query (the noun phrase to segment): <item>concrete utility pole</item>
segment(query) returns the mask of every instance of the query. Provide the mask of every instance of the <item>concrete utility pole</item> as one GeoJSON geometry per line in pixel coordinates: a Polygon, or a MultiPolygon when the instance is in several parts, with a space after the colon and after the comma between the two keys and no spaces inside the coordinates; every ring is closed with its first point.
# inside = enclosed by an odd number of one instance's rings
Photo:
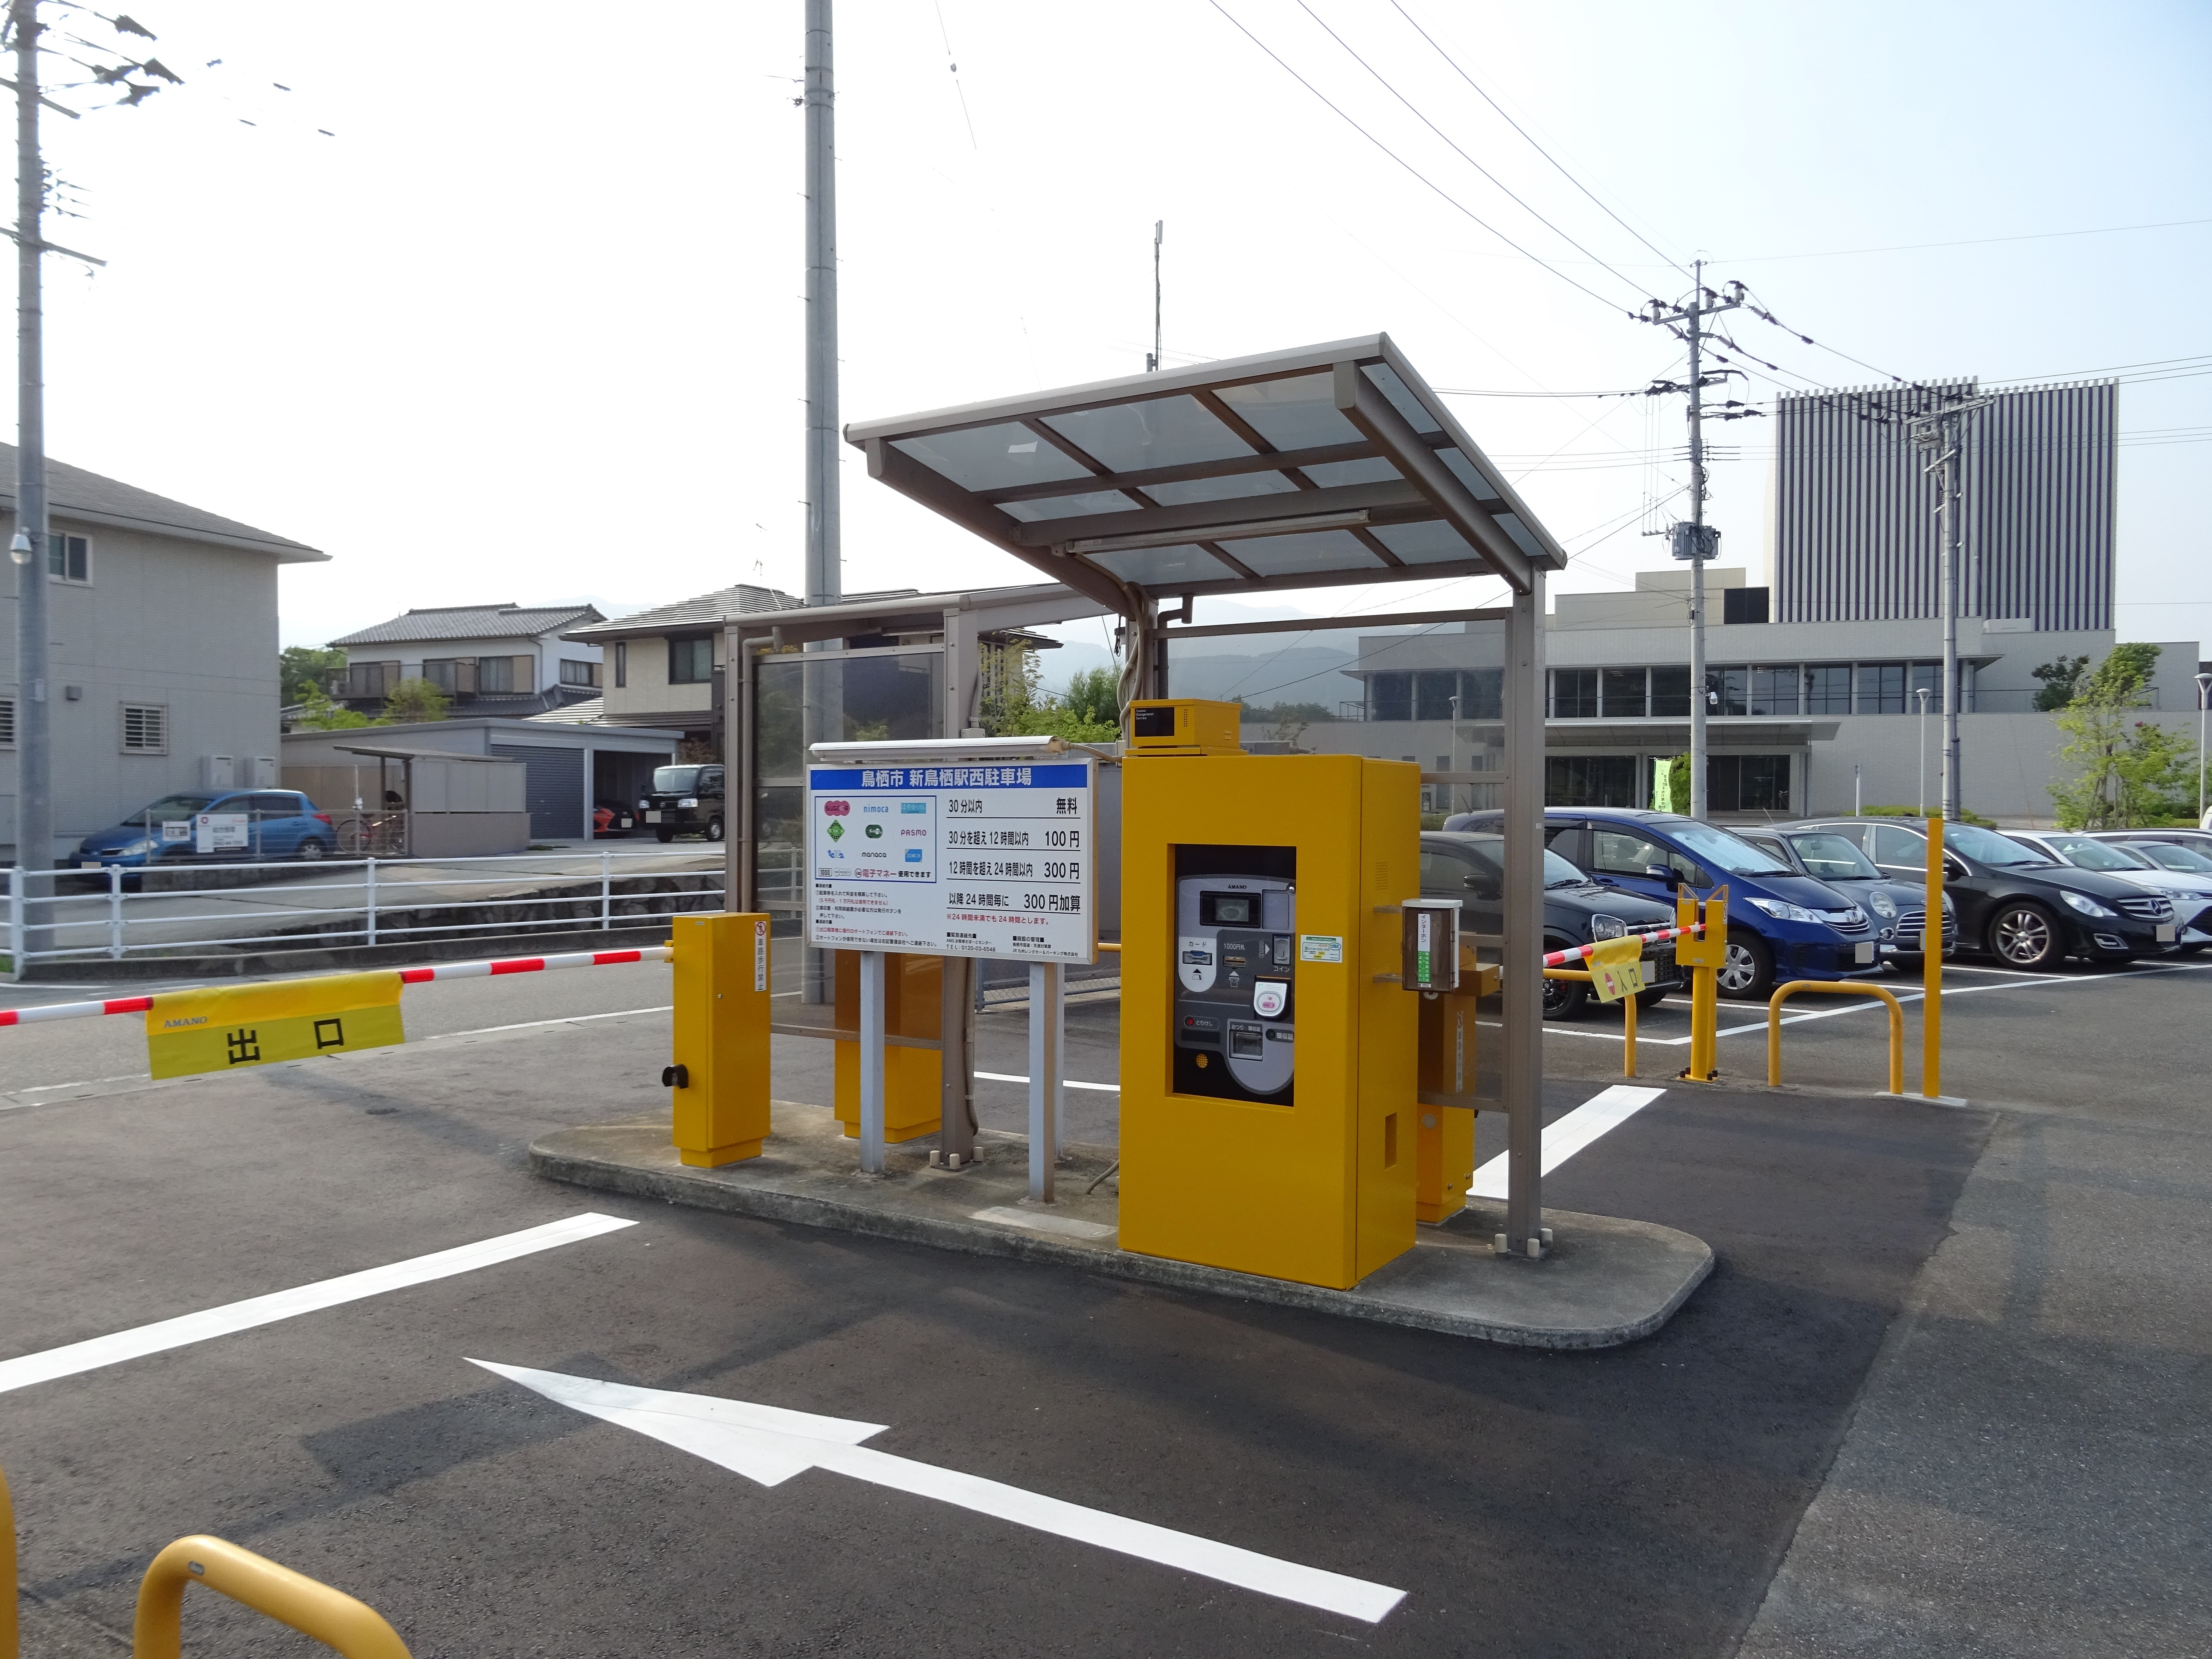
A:
{"type": "Polygon", "coordinates": [[[1942,732],[1940,763],[1940,810],[1946,821],[1958,821],[1961,816],[1958,642],[1959,574],[1963,535],[1959,499],[1959,473],[1964,416],[1989,406],[1995,399],[1983,396],[1914,419],[1911,429],[1915,443],[1936,453],[1924,471],[1938,474],[1939,572],[1939,609],[1942,629],[1942,732]]]}
{"type": "Polygon", "coordinates": [[[1702,259],[1693,263],[1693,284],[1688,305],[1682,312],[1687,342],[1689,459],[1692,471],[1690,551],[1692,570],[1691,690],[1690,816],[1702,821],[1707,815],[1707,761],[1706,612],[1705,568],[1714,550],[1704,522],[1708,477],[1702,434],[1704,381],[1701,357],[1704,319],[1738,307],[1741,300],[1722,301],[1708,295],[1702,281],[1702,259]]]}
{"type": "Polygon", "coordinates": [[[807,265],[807,334],[806,356],[808,528],[805,596],[809,604],[832,602],[842,597],[838,407],[837,306],[836,230],[832,0],[806,0],[805,88],[807,265]]]}
{"type": "Polygon", "coordinates": [[[16,862],[28,871],[52,868],[53,813],[48,657],[47,507],[43,417],[41,274],[44,173],[40,144],[37,0],[9,0],[15,62],[18,167],[17,225],[19,391],[15,530],[9,551],[17,575],[16,862]]]}

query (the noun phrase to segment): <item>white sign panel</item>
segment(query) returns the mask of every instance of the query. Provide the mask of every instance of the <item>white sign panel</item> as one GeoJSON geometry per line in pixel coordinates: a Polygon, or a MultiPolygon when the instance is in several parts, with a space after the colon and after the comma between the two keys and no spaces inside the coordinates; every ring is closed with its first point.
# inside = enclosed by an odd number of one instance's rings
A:
{"type": "Polygon", "coordinates": [[[200,813],[193,817],[195,851],[201,854],[248,850],[250,815],[240,813],[200,813]]]}
{"type": "Polygon", "coordinates": [[[1054,756],[1036,761],[936,763],[863,768],[815,767],[809,773],[807,847],[809,866],[808,943],[818,947],[1091,963],[1095,958],[1094,763],[1087,757],[1054,756]]]}
{"type": "Polygon", "coordinates": [[[161,842],[166,844],[179,843],[193,839],[193,827],[189,820],[171,820],[163,822],[160,827],[161,842]]]}

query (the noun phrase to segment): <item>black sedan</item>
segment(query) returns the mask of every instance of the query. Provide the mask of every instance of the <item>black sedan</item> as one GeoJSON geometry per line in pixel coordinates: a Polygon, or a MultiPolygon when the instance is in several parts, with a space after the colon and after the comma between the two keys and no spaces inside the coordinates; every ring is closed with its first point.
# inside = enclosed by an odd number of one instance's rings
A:
{"type": "MultiPolygon", "coordinates": [[[[1826,830],[1781,830],[1761,826],[1738,829],[1741,837],[1798,872],[1813,877],[1854,899],[1874,920],[1879,956],[1884,963],[1906,972],[1918,972],[1922,963],[1921,943],[1925,922],[1926,890],[1924,881],[1902,880],[1876,866],[1856,843],[1826,830]]],[[[1948,957],[1957,949],[1958,928],[1955,901],[1947,892],[1942,905],[1943,954],[1948,957]]]]}
{"type": "MultiPolygon", "coordinates": [[[[1675,924],[1672,907],[1613,887],[1601,886],[1561,855],[1546,851],[1543,954],[1589,944],[1601,939],[1667,931],[1675,924]]],[[[1478,832],[1424,831],[1419,838],[1422,896],[1462,900],[1466,932],[1496,934],[1502,929],[1503,837],[1478,832]]],[[[1681,984],[1671,941],[1645,948],[1646,989],[1638,994],[1639,1006],[1651,1007],[1681,984]]],[[[1568,1020],[1580,1015],[1590,1000],[1590,987],[1584,981],[1545,979],[1542,1014],[1548,1020],[1568,1020]]]]}
{"type": "MultiPolygon", "coordinates": [[[[2171,954],[2178,949],[2178,920],[2171,900],[2115,876],[2075,868],[2025,842],[1975,825],[1948,823],[1943,831],[1947,859],[1945,889],[1957,902],[1961,941],[2016,969],[2055,969],[2069,955],[2103,963],[2171,954]]],[[[1908,881],[1925,872],[1927,851],[1926,830],[1919,819],[1840,818],[1781,825],[1790,833],[1831,831],[1859,846],[1880,868],[1908,881]]]]}

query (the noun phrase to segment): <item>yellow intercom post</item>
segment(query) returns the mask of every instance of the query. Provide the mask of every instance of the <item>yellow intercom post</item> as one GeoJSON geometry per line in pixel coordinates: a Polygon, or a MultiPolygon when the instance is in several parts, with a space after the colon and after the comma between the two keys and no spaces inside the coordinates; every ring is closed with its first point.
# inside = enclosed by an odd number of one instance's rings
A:
{"type": "Polygon", "coordinates": [[[1725,964],[1728,942],[1727,913],[1728,889],[1723,885],[1700,906],[1686,886],[1677,889],[1676,927],[1687,930],[1703,922],[1702,934],[1686,933],[1674,942],[1677,967],[1689,970],[1692,978],[1691,1049],[1689,1062],[1677,1079],[1709,1083],[1717,1078],[1717,970],[1725,964]]]}
{"type": "Polygon", "coordinates": [[[672,921],[673,979],[672,1061],[662,1076],[672,1092],[673,1141],[685,1166],[714,1167],[759,1156],[770,1129],[769,917],[758,913],[678,915],[672,921]]]}
{"type": "Polygon", "coordinates": [[[1131,1251],[1334,1288],[1348,1288],[1414,1244],[1417,1001],[1400,988],[1401,902],[1418,887],[1418,768],[1353,756],[1248,756],[1234,748],[1236,705],[1177,700],[1133,703],[1122,781],[1122,975],[1120,1245],[1131,1251]]]}

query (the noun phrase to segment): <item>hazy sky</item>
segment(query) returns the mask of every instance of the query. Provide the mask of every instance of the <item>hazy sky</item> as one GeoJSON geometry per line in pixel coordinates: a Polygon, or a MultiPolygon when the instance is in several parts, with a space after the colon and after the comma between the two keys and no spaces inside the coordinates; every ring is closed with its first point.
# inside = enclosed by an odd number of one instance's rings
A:
{"type": "MultiPolygon", "coordinates": [[[[1386,0],[1117,1],[846,0],[837,13],[843,419],[866,418],[1139,371],[1150,339],[1152,223],[1165,220],[1166,349],[1178,363],[1389,331],[1438,388],[1552,393],[1632,388],[1677,366],[1675,343],[1623,314],[1644,292],[1676,297],[1687,281],[1668,261],[1702,252],[1800,331],[1892,374],[2057,377],[2212,353],[2204,272],[2212,263],[2212,11],[2201,4],[1513,5],[1406,0],[1406,9],[1572,176],[1547,163],[1386,0]],[[1389,158],[1237,30],[1231,15],[1430,182],[1389,158]],[[1511,252],[1476,216],[1553,264],[1511,252]]],[[[800,3],[367,7],[284,0],[148,0],[133,9],[185,83],[137,109],[47,119],[52,164],[89,206],[49,234],[111,261],[97,274],[50,258],[50,449],[56,457],[323,547],[335,562],[283,574],[284,641],[314,643],[413,605],[582,598],[635,608],[750,579],[798,588],[803,543],[800,3]]],[[[1560,589],[1624,587],[1664,554],[1639,534],[1647,494],[1680,484],[1680,399],[1460,397],[1454,407],[1577,557],[1560,589]]],[[[2212,374],[2130,382],[2121,395],[2120,618],[2124,637],[2212,637],[2212,568],[2197,479],[2212,453],[2212,374]]],[[[847,589],[1033,580],[1028,569],[871,483],[851,452],[843,482],[847,589]]],[[[1723,564],[1760,563],[1770,466],[1762,421],[1717,429],[1741,454],[1716,468],[1723,564]]],[[[1867,384],[1867,369],[1748,319],[1733,325],[1747,349],[1824,385],[1867,384]]],[[[1467,581],[1306,596],[1313,614],[1486,599],[1495,583],[1467,581]]]]}

